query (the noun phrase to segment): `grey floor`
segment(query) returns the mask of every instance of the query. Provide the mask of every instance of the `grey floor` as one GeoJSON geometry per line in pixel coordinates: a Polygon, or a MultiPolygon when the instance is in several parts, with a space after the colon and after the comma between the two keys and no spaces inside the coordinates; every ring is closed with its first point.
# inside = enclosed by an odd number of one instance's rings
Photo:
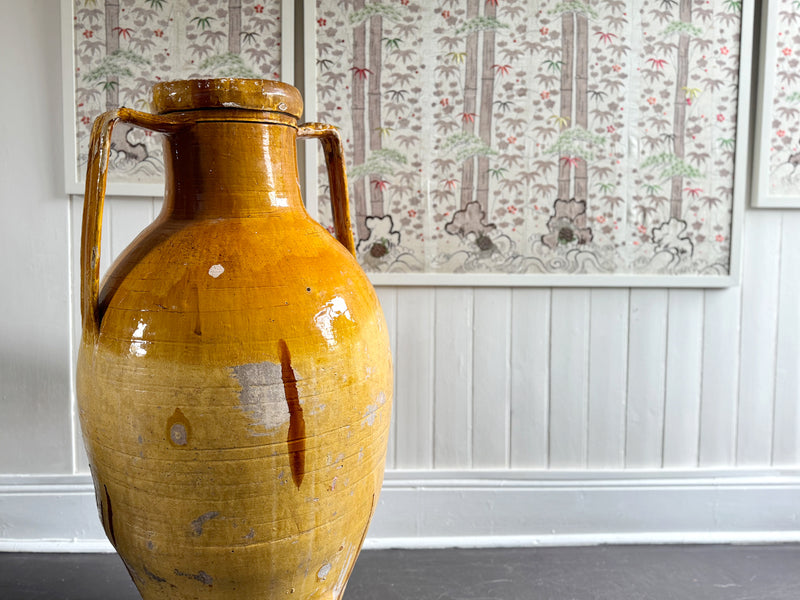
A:
{"type": "MultiPolygon", "coordinates": [[[[343,600],[719,600],[800,600],[800,545],[776,545],[772,546],[619,546],[610,547],[462,550],[368,551],[361,554],[343,600]]],[[[117,555],[0,553],[0,600],[138,600],[138,595],[117,555]]]]}

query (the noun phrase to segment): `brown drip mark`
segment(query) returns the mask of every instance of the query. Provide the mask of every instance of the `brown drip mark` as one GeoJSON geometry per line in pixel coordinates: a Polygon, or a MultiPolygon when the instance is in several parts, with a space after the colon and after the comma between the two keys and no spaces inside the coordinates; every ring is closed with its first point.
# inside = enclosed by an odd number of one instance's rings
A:
{"type": "Polygon", "coordinates": [[[302,405],[300,405],[296,377],[291,364],[291,356],[286,342],[281,338],[278,343],[280,355],[282,380],[290,418],[287,440],[292,478],[295,486],[299,489],[304,477],[305,469],[305,424],[302,405]]]}
{"type": "Polygon", "coordinates": [[[105,494],[107,511],[108,533],[112,545],[116,547],[116,541],[114,529],[112,507],[109,492],[108,494],[107,485],[103,485],[105,494]]]}

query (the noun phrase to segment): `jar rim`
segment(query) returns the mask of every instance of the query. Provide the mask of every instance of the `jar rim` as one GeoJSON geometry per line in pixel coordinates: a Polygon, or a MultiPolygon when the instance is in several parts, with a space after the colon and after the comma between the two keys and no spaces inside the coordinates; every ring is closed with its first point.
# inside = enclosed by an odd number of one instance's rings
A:
{"type": "Polygon", "coordinates": [[[225,78],[195,79],[168,81],[156,83],[153,87],[153,111],[158,114],[164,114],[172,112],[212,108],[231,108],[279,112],[287,114],[299,119],[303,110],[303,102],[301,94],[295,87],[279,81],[259,79],[225,78]]]}

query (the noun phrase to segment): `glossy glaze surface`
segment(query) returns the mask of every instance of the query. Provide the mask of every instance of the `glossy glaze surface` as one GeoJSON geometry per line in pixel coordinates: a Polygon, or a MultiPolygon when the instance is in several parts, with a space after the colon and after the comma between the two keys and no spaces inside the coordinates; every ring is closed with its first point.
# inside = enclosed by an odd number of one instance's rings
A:
{"type": "Polygon", "coordinates": [[[300,135],[321,138],[329,159],[340,244],[305,213],[297,184],[295,116],[261,109],[288,102],[284,87],[264,102],[265,87],[247,82],[235,90],[238,105],[257,108],[223,108],[227,95],[171,97],[178,110],[159,117],[122,109],[99,119],[88,178],[82,259],[83,334],[77,380],[81,423],[95,483],[98,507],[107,535],[119,551],[144,599],[340,598],[362,543],[381,486],[391,403],[391,361],[386,327],[374,292],[352,255],[341,147],[334,129],[312,124],[299,128],[300,135]],[[96,281],[107,136],[116,119],[166,132],[167,186],[163,212],[116,261],[100,289],[96,281]]]}

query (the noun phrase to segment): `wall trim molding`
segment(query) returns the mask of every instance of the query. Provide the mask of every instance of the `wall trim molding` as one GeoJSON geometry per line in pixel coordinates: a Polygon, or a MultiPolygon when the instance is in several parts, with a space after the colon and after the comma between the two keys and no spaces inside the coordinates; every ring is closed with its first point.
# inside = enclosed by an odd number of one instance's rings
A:
{"type": "MultiPolygon", "coordinates": [[[[374,549],[397,548],[500,547],[682,543],[776,543],[800,541],[800,470],[764,469],[694,470],[675,471],[657,470],[600,471],[522,471],[518,470],[468,471],[387,471],[379,506],[364,547],[374,549]]],[[[83,475],[0,475],[0,551],[41,552],[113,552],[105,538],[97,516],[90,477],[83,475]]]]}

